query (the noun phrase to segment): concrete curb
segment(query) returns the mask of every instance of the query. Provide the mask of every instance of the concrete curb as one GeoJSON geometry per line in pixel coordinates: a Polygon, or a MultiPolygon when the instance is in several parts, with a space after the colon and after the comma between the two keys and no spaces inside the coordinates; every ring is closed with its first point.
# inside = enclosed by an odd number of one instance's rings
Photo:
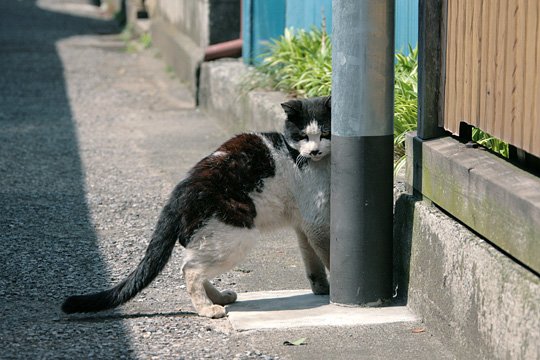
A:
{"type": "Polygon", "coordinates": [[[222,120],[222,124],[229,130],[233,132],[252,131],[282,131],[285,116],[280,104],[288,99],[285,94],[277,91],[246,91],[243,82],[249,73],[249,68],[239,60],[233,59],[226,59],[203,63],[201,67],[199,86],[199,104],[202,109],[218,119],[222,120]]]}
{"type": "Polygon", "coordinates": [[[288,329],[302,327],[359,326],[378,324],[386,324],[403,322],[414,323],[420,320],[406,306],[372,307],[341,306],[329,303],[329,295],[315,295],[309,290],[282,290],[280,291],[265,291],[239,294],[238,301],[227,306],[229,320],[235,330],[288,329]]]}
{"type": "Polygon", "coordinates": [[[422,315],[426,323],[446,339],[466,358],[527,359],[536,359],[540,357],[540,278],[515,262],[428,202],[420,200],[412,196],[402,195],[396,203],[395,225],[396,251],[401,257],[397,271],[402,274],[410,274],[408,279],[402,278],[399,289],[408,289],[408,306],[415,312],[422,315]]]}
{"type": "Polygon", "coordinates": [[[150,25],[150,31],[154,45],[159,49],[163,56],[165,63],[172,67],[179,78],[188,87],[192,94],[196,94],[197,88],[197,74],[201,63],[204,57],[204,50],[195,44],[191,39],[180,32],[175,30],[173,26],[159,18],[153,18],[150,25]]]}

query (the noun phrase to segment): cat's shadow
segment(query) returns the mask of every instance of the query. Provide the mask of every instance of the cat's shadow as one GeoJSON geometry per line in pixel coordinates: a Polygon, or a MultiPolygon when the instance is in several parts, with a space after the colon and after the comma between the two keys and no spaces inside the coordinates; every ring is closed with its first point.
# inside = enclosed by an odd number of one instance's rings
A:
{"type": "Polygon", "coordinates": [[[182,311],[165,312],[147,313],[142,312],[136,313],[123,314],[111,311],[104,312],[100,315],[78,314],[71,314],[58,319],[58,321],[67,322],[87,322],[91,323],[95,322],[116,321],[120,320],[144,318],[175,317],[195,317],[199,315],[196,312],[182,311]]]}
{"type": "MultiPolygon", "coordinates": [[[[309,293],[307,294],[302,294],[269,298],[245,300],[241,300],[227,306],[228,312],[235,311],[249,312],[268,311],[304,310],[317,308],[325,305],[329,305],[329,295],[314,295],[309,293]]],[[[149,313],[145,312],[125,313],[118,313],[117,310],[110,310],[99,314],[72,314],[60,318],[56,321],[67,322],[85,322],[89,323],[144,318],[175,317],[196,317],[199,315],[195,312],[185,311],[159,312],[149,313]]]]}

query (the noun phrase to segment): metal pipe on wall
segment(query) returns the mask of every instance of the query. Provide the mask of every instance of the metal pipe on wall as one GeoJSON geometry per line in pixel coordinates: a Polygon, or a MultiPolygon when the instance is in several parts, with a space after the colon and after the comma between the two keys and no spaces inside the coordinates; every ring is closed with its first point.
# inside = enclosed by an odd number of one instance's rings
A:
{"type": "Polygon", "coordinates": [[[242,38],[211,45],[209,45],[205,51],[204,61],[208,61],[217,59],[225,57],[240,57],[242,54],[242,38]]]}
{"type": "Polygon", "coordinates": [[[240,38],[216,44],[209,45],[206,49],[203,61],[209,61],[225,57],[238,57],[242,56],[243,42],[243,0],[240,0],[240,28],[239,35],[240,33],[240,38]]]}
{"type": "Polygon", "coordinates": [[[333,0],[332,8],[333,16],[333,40],[332,133],[331,234],[331,284],[330,301],[337,304],[352,305],[372,305],[392,297],[393,189],[393,104],[394,82],[394,0],[333,0]]]}

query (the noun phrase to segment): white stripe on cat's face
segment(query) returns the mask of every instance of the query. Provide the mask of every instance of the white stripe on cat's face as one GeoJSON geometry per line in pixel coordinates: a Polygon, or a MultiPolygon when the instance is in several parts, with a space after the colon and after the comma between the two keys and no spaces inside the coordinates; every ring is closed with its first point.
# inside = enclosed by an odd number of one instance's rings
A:
{"type": "Polygon", "coordinates": [[[308,139],[299,140],[298,145],[299,145],[298,150],[301,156],[317,161],[321,160],[324,157],[330,153],[330,140],[328,139],[321,138],[321,130],[317,121],[313,119],[310,124],[305,128],[304,132],[308,139]]]}
{"type": "Polygon", "coordinates": [[[320,134],[320,129],[317,121],[316,120],[312,120],[310,124],[305,128],[305,131],[306,135],[315,135],[320,134]]]}

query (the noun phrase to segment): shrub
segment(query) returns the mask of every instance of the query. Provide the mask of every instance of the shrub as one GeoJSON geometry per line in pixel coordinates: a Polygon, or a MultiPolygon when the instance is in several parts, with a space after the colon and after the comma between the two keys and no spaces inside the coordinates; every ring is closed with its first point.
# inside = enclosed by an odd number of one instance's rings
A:
{"type": "Polygon", "coordinates": [[[418,70],[418,49],[409,48],[409,55],[400,54],[396,54],[394,96],[394,172],[398,173],[405,163],[405,137],[407,132],[416,130],[417,126],[417,115],[418,111],[417,94],[418,70]]]}
{"type": "Polygon", "coordinates": [[[477,128],[472,128],[472,141],[476,142],[481,145],[494,152],[506,158],[509,158],[509,148],[508,144],[503,141],[488,134],[477,128]]]}
{"type": "Polygon", "coordinates": [[[323,96],[331,94],[331,73],[332,69],[331,58],[331,42],[324,29],[312,28],[312,31],[286,29],[283,36],[266,43],[268,51],[263,54],[262,64],[258,66],[258,70],[270,78],[274,88],[303,97],[323,96]]]}

